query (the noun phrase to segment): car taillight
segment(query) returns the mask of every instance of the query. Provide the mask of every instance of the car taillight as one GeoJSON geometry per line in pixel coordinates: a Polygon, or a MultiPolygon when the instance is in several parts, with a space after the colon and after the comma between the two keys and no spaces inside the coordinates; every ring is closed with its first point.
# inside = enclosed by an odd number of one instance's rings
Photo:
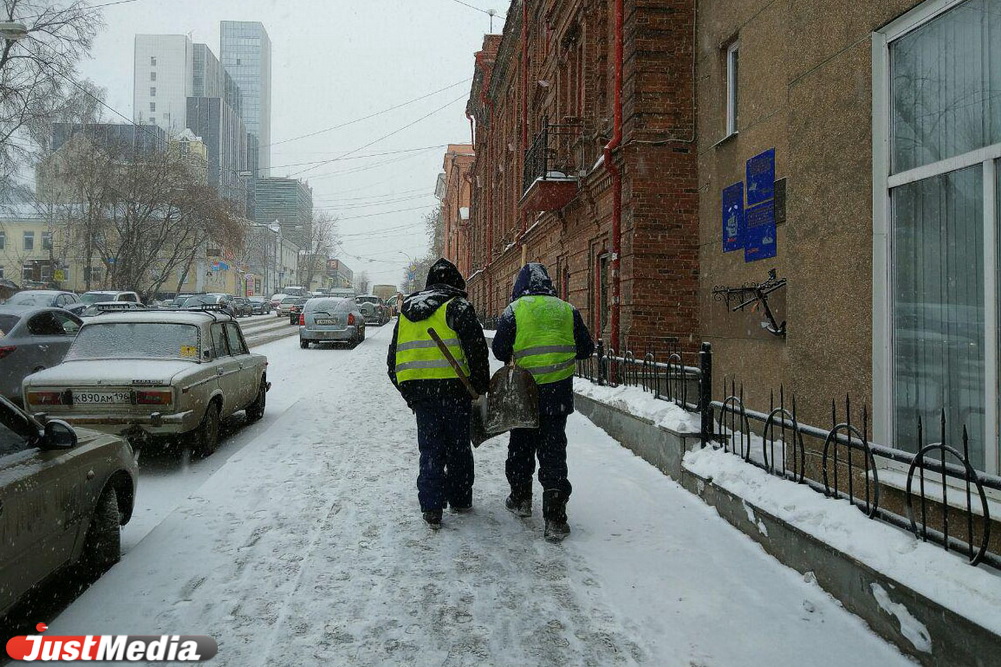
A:
{"type": "Polygon", "coordinates": [[[57,391],[29,391],[27,394],[27,403],[31,405],[60,405],[64,404],[62,393],[57,391]]]}
{"type": "Polygon", "coordinates": [[[348,315],[347,322],[348,325],[354,325],[355,321],[355,317],[353,313],[349,313],[348,315]]]}
{"type": "Polygon", "coordinates": [[[0,360],[8,356],[17,349],[16,346],[0,346],[0,360]]]}
{"type": "Polygon", "coordinates": [[[142,405],[166,405],[171,403],[172,393],[170,390],[154,390],[152,391],[144,390],[136,392],[136,403],[142,405]]]}
{"type": "Polygon", "coordinates": [[[305,326],[305,320],[304,313],[300,313],[298,322],[300,326],[305,326]]]}

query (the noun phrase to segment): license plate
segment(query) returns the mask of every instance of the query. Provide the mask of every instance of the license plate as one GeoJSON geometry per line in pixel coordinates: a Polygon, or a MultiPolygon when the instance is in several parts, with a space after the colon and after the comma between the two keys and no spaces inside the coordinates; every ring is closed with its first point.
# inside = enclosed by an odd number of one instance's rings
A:
{"type": "Polygon", "coordinates": [[[319,318],[315,320],[315,324],[320,325],[332,325],[337,324],[337,320],[328,318],[319,318]]]}
{"type": "Polygon", "coordinates": [[[131,394],[127,391],[120,391],[118,392],[73,392],[73,399],[74,403],[83,404],[118,404],[131,402],[131,394]]]}

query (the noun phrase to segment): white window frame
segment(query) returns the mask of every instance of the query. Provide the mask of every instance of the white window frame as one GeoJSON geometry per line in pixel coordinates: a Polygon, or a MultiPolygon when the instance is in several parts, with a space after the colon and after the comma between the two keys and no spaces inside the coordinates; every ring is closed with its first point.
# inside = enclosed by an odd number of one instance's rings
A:
{"type": "Polygon", "coordinates": [[[738,134],[737,126],[739,83],[739,61],[740,43],[738,39],[727,47],[726,56],[726,131],[725,138],[738,134]],[[737,66],[733,67],[736,60],[737,66]]]}
{"type": "Polygon", "coordinates": [[[33,252],[35,248],[34,245],[35,235],[34,231],[24,231],[22,237],[22,249],[27,252],[33,252]],[[28,247],[28,242],[29,238],[31,242],[31,248],[28,247]]]}
{"type": "Polygon", "coordinates": [[[984,473],[1001,474],[998,446],[998,399],[999,393],[998,360],[998,241],[996,233],[998,200],[996,162],[1001,159],[1001,144],[995,144],[936,162],[891,175],[890,171],[891,103],[890,43],[945,13],[966,0],[928,0],[872,34],[872,74],[873,96],[872,123],[873,149],[873,353],[872,357],[874,441],[892,446],[895,415],[892,396],[892,298],[891,190],[927,178],[953,172],[980,164],[982,168],[984,205],[984,273],[995,278],[985,283],[985,390],[984,473]]]}

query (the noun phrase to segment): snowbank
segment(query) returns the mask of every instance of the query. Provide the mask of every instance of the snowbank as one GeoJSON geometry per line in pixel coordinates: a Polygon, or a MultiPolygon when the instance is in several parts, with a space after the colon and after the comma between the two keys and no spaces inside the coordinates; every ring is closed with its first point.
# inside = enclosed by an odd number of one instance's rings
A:
{"type": "Polygon", "coordinates": [[[760,509],[823,541],[943,606],[953,610],[994,633],[1001,634],[1001,578],[990,569],[971,567],[964,559],[944,551],[941,547],[919,541],[912,535],[883,523],[868,519],[847,501],[828,498],[802,485],[778,478],[742,461],[739,457],[720,450],[706,448],[687,453],[683,461],[686,469],[714,483],[760,509]]]}
{"type": "Polygon", "coordinates": [[[622,386],[616,387],[600,386],[585,379],[574,377],[574,393],[648,420],[658,426],[682,434],[700,432],[700,420],[699,415],[691,413],[671,402],[655,398],[652,393],[646,392],[639,388],[622,386]]]}

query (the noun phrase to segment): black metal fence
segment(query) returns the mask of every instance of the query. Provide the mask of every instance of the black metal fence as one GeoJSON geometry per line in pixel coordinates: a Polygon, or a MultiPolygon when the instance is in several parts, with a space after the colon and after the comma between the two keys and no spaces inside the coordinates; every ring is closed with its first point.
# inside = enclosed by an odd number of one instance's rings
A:
{"type": "Polygon", "coordinates": [[[847,500],[867,516],[915,533],[916,537],[962,554],[974,565],[985,563],[1001,569],[1001,554],[991,547],[991,518],[986,489],[1001,491],[1001,478],[978,471],[970,464],[969,435],[964,427],[959,443],[950,442],[944,410],[932,437],[919,419],[917,439],[911,452],[871,443],[868,407],[853,411],[849,398],[845,398],[843,414],[831,401],[831,427],[826,429],[804,424],[798,418],[796,396],[787,397],[783,388],[771,397],[768,413],[747,408],[742,387],[735,380],[723,381],[724,391],[720,401],[712,398],[712,348],[703,342],[696,367],[683,364],[684,354],[675,350],[663,355],[606,352],[600,344],[593,358],[578,362],[577,376],[602,385],[635,387],[701,415],[701,446],[717,446],[774,475],[807,486],[829,497],[847,500]],[[894,485],[879,481],[881,470],[905,480],[894,485]],[[899,495],[894,512],[885,498],[893,493],[899,495]]]}
{"type": "Polygon", "coordinates": [[[576,178],[583,167],[583,147],[581,143],[582,129],[579,124],[551,124],[545,120],[542,129],[534,139],[525,156],[523,171],[523,192],[527,191],[536,180],[567,179],[576,178]]]}

